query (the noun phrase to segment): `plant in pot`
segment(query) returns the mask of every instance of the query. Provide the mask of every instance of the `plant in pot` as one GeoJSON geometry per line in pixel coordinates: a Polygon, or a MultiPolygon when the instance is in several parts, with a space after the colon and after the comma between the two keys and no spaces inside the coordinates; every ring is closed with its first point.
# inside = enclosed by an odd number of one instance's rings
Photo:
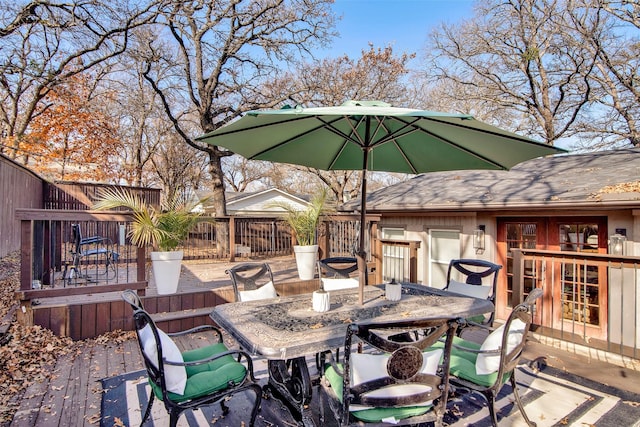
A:
{"type": "Polygon", "coordinates": [[[295,209],[293,206],[287,203],[273,203],[271,206],[283,208],[286,212],[285,219],[291,228],[296,238],[297,245],[294,245],[294,251],[300,280],[310,280],[314,278],[318,254],[318,248],[316,237],[319,219],[321,215],[325,212],[325,207],[328,195],[326,188],[324,188],[313,196],[309,205],[306,209],[302,210],[295,209]]]}
{"type": "Polygon", "coordinates": [[[154,278],[159,295],[176,293],[179,280],[183,251],[176,249],[187,237],[189,232],[199,220],[200,214],[193,211],[195,206],[174,201],[166,203],[159,209],[146,203],[139,197],[123,189],[106,189],[100,193],[93,209],[104,210],[122,207],[129,209],[132,213],[132,223],[128,235],[132,244],[139,247],[151,246],[152,250],[150,254],[154,278]]]}

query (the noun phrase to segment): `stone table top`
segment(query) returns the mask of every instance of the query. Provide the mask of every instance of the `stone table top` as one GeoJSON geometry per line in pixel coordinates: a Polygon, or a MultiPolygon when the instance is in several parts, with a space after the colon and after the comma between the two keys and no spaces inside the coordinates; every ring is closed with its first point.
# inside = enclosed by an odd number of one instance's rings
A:
{"type": "Polygon", "coordinates": [[[312,308],[312,294],[305,294],[254,301],[231,303],[215,306],[210,318],[237,340],[243,349],[253,355],[260,355],[273,360],[286,360],[301,356],[313,355],[320,351],[337,348],[344,344],[347,325],[353,322],[373,321],[412,320],[443,317],[467,317],[490,312],[494,309],[493,304],[486,300],[462,296],[420,285],[403,284],[401,300],[393,302],[385,299],[382,287],[372,286],[365,290],[363,306],[359,304],[357,289],[330,292],[331,308],[326,312],[315,312],[312,308]]]}

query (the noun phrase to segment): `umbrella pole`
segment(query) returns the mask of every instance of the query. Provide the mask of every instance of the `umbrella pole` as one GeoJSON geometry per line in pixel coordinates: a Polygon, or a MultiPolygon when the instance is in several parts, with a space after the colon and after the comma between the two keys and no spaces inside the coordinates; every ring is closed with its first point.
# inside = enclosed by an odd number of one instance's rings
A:
{"type": "Polygon", "coordinates": [[[364,289],[368,281],[366,253],[365,245],[366,219],[366,195],[367,179],[368,157],[369,151],[367,147],[363,147],[363,162],[361,186],[360,228],[360,233],[359,250],[356,255],[359,274],[359,304],[364,305],[364,289]]]}

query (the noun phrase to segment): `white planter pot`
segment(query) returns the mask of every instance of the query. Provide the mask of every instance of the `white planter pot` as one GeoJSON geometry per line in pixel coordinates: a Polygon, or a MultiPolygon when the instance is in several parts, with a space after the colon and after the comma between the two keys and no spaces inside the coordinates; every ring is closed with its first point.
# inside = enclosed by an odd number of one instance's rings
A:
{"type": "Polygon", "coordinates": [[[302,280],[312,280],[315,276],[316,266],[318,258],[318,245],[314,245],[304,246],[294,245],[294,250],[299,277],[302,280]]]}
{"type": "Polygon", "coordinates": [[[183,256],[183,251],[172,251],[168,252],[151,252],[150,256],[152,261],[153,276],[157,289],[158,294],[163,295],[172,294],[177,291],[181,269],[181,264],[183,256]]]}

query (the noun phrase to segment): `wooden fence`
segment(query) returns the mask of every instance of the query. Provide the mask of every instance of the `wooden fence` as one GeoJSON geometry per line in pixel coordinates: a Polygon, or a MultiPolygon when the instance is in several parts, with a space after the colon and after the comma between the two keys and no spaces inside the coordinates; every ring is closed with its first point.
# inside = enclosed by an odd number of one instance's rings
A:
{"type": "Polygon", "coordinates": [[[0,258],[20,248],[20,223],[15,217],[15,210],[22,208],[32,208],[39,209],[43,207],[43,180],[27,168],[16,163],[3,155],[0,155],[0,198],[2,202],[0,206],[0,258]]]}
{"type": "MultiPolygon", "coordinates": [[[[43,194],[43,205],[44,209],[64,210],[89,210],[99,196],[100,192],[105,189],[124,188],[134,195],[139,197],[148,204],[154,206],[160,206],[161,189],[138,187],[123,187],[114,185],[91,183],[65,182],[57,182],[53,183],[45,182],[43,194]]],[[[126,210],[124,207],[116,210],[126,210]]]]}

